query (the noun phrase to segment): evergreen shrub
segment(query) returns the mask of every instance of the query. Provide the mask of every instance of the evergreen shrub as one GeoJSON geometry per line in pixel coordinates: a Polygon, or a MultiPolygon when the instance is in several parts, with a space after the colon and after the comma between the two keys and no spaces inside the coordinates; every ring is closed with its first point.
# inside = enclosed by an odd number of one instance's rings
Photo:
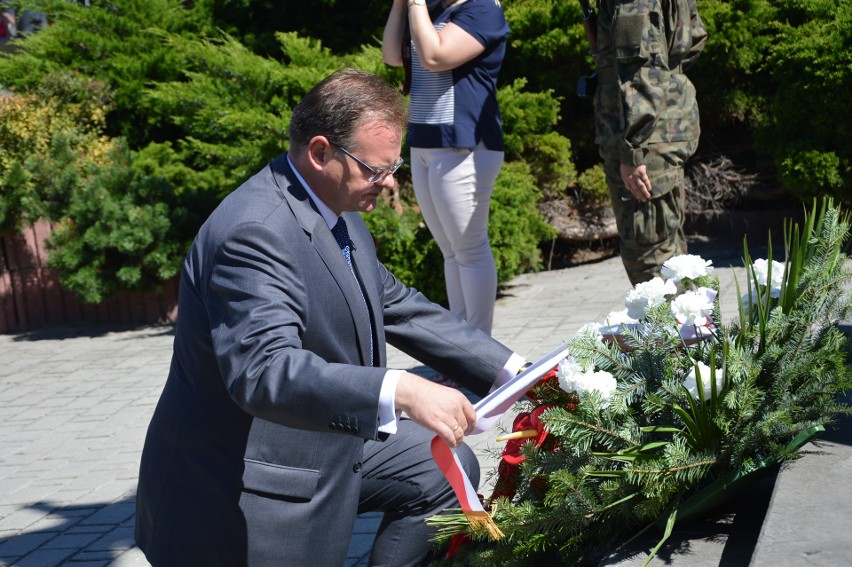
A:
{"type": "Polygon", "coordinates": [[[445,304],[447,300],[443,274],[443,256],[418,212],[410,205],[405,205],[401,213],[386,205],[380,203],[373,211],[362,215],[374,238],[379,259],[398,279],[407,285],[416,288],[434,302],[445,304]]]}
{"type": "MultiPolygon", "coordinates": [[[[6,230],[40,214],[59,222],[86,193],[71,189],[97,180],[127,206],[163,216],[153,239],[157,253],[137,243],[134,248],[138,270],[124,263],[104,271],[97,260],[62,261],[63,270],[83,270],[89,261],[91,279],[106,278],[90,298],[125,285],[151,287],[172,270],[203,220],[222,197],[288,146],[286,128],[291,108],[309,88],[334,68],[349,65],[376,72],[398,84],[401,72],[383,65],[377,44],[382,22],[349,34],[311,33],[309,10],[289,2],[151,0],[143,3],[126,0],[84,5],[62,0],[44,0],[38,7],[48,13],[54,25],[17,42],[17,51],[0,55],[2,86],[17,95],[4,104],[33,106],[29,94],[41,98],[38,151],[34,151],[26,123],[35,121],[34,114],[12,112],[0,119],[6,128],[0,153],[4,189],[0,199],[0,224],[6,230]],[[71,110],[74,104],[101,108],[104,114],[94,131],[86,120],[70,125],[62,121],[91,113],[71,110]],[[94,164],[78,140],[91,138],[90,149],[103,148],[94,164]],[[302,15],[291,22],[271,17],[298,9],[302,15]],[[35,180],[46,171],[61,172],[45,183],[35,180]],[[253,27],[251,13],[270,15],[253,27]],[[80,77],[90,87],[75,86],[68,76],[80,77]],[[179,258],[168,262],[151,260],[171,254],[179,258]],[[95,169],[113,170],[109,181],[95,169]],[[232,37],[219,31],[222,27],[240,35],[232,37]],[[233,25],[222,24],[231,14],[233,25]]],[[[702,148],[712,152],[752,139],[761,155],[770,158],[787,190],[804,200],[827,193],[850,205],[850,133],[836,126],[836,117],[851,114],[846,92],[852,70],[852,0],[780,0],[699,0],[698,7],[711,36],[704,53],[689,74],[697,86],[702,115],[702,148]]],[[[575,79],[593,68],[577,5],[537,0],[514,0],[503,5],[512,30],[499,93],[506,139],[506,170],[500,182],[514,187],[525,168],[534,181],[528,185],[543,199],[560,198],[567,189],[595,187],[588,175],[576,176],[600,163],[593,145],[592,104],[574,94],[575,79]]],[[[492,218],[501,282],[538,262],[518,228],[506,230],[517,238],[503,240],[499,189],[492,218]]],[[[79,223],[97,216],[82,215],[61,241],[66,248],[93,228],[79,223]]],[[[337,0],[323,1],[339,17],[357,9],[337,0]]],[[[440,272],[434,252],[423,256],[423,262],[436,262],[428,273],[440,272]]],[[[402,186],[406,206],[415,207],[414,199],[402,186]]],[[[118,220],[113,222],[117,241],[124,239],[118,220]]],[[[101,221],[99,232],[111,230],[101,221]]]]}
{"type": "Polygon", "coordinates": [[[45,77],[35,95],[0,95],[0,144],[5,149],[0,156],[0,224],[6,231],[42,218],[54,223],[54,231],[48,242],[48,266],[58,269],[61,283],[85,301],[97,303],[118,289],[141,289],[174,277],[179,265],[174,244],[169,238],[170,222],[162,188],[154,179],[131,167],[131,155],[122,140],[104,136],[105,117],[109,109],[110,92],[103,85],[75,75],[60,72],[45,77]]]}
{"type": "Polygon", "coordinates": [[[606,182],[606,176],[602,164],[597,164],[580,174],[577,181],[577,187],[579,191],[579,198],[584,202],[593,207],[610,206],[611,204],[609,192],[606,182]]]}
{"type": "Polygon", "coordinates": [[[783,184],[791,193],[805,202],[825,194],[852,206],[852,130],[837,124],[838,117],[852,116],[852,102],[848,96],[852,82],[852,0],[812,0],[808,2],[787,0],[777,3],[778,17],[772,28],[777,38],[767,53],[767,66],[778,89],[770,99],[771,120],[759,125],[757,141],[760,147],[774,158],[783,184]]]}
{"type": "MultiPolygon", "coordinates": [[[[211,29],[208,3],[155,0],[145,3],[117,0],[109,5],[82,6],[67,2],[49,2],[44,5],[55,24],[22,41],[13,57],[0,57],[0,74],[14,104],[47,105],[41,112],[65,118],[36,119],[14,111],[2,116],[0,170],[5,188],[0,199],[0,224],[8,230],[41,217],[55,223],[56,232],[49,242],[50,264],[60,270],[62,282],[87,301],[98,302],[119,289],[152,289],[178,273],[184,253],[202,222],[222,198],[287,147],[287,128],[291,110],[306,91],[337,67],[353,66],[381,74],[397,84],[400,71],[384,66],[377,45],[360,46],[341,56],[332,52],[319,41],[293,32],[274,33],[280,52],[276,58],[255,53],[234,38],[211,29]],[[40,151],[32,151],[22,131],[36,132],[40,151]]],[[[530,159],[534,180],[526,165],[511,166],[495,194],[495,208],[504,196],[515,210],[492,214],[501,282],[540,263],[536,238],[546,231],[534,205],[541,186],[556,188],[574,177],[569,141],[549,132],[558,119],[558,106],[550,95],[524,92],[519,82],[508,110],[507,129],[529,139],[517,138],[515,160],[530,159]]],[[[437,301],[444,300],[442,258],[424,225],[401,172],[401,214],[390,208],[366,216],[380,243],[379,254],[400,277],[437,301]]]]}
{"type": "Polygon", "coordinates": [[[778,171],[781,184],[792,195],[806,203],[819,196],[830,196],[847,205],[852,203],[852,136],[847,128],[836,127],[837,116],[848,116],[852,109],[847,93],[852,82],[852,0],[814,0],[699,0],[698,7],[710,35],[706,48],[690,75],[697,88],[702,118],[702,144],[711,151],[742,148],[742,141],[752,139],[760,160],[767,160],[778,171]]]}
{"type": "Polygon", "coordinates": [[[498,272],[498,281],[503,282],[518,274],[541,269],[542,265],[539,243],[551,239],[555,234],[555,230],[545,222],[538,210],[537,205],[541,198],[541,193],[527,163],[521,161],[505,162],[497,181],[491,203],[489,230],[489,236],[498,272]]]}
{"type": "Polygon", "coordinates": [[[510,161],[523,160],[529,165],[532,175],[536,178],[543,195],[551,198],[564,193],[566,187],[576,181],[576,170],[572,161],[571,144],[567,138],[553,130],[559,119],[559,97],[555,97],[552,91],[536,92],[524,91],[527,80],[521,78],[499,89],[498,96],[501,112],[506,150],[506,159],[510,161]]]}

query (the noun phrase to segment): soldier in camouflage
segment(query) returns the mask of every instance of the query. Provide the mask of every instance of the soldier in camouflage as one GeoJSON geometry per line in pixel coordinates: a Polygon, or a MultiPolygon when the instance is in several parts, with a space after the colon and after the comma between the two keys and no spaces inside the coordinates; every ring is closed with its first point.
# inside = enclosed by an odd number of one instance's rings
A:
{"type": "Polygon", "coordinates": [[[700,130],[695,88],[683,72],[697,59],[707,40],[707,33],[696,8],[695,0],[598,0],[598,18],[595,57],[598,81],[595,97],[596,142],[602,156],[621,243],[621,256],[630,281],[634,285],[658,275],[660,267],[668,258],[686,252],[686,242],[683,230],[684,212],[684,162],[696,151],[700,130]]]}

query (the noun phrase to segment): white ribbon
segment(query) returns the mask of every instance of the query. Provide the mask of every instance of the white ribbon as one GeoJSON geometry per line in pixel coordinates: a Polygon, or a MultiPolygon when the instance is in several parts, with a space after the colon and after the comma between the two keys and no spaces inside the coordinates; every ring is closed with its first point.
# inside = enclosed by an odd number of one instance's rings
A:
{"type": "Polygon", "coordinates": [[[534,363],[523,372],[512,379],[496,390],[487,395],[474,406],[477,417],[476,425],[471,435],[481,433],[491,428],[498,418],[508,410],[532,387],[548,372],[554,368],[562,359],[566,357],[569,351],[567,344],[563,344],[534,363]]]}

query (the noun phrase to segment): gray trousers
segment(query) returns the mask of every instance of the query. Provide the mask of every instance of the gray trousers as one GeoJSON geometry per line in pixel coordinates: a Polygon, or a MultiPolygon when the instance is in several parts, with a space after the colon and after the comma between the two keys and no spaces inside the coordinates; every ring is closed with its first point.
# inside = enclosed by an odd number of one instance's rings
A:
{"type": "MultiPolygon", "coordinates": [[[[389,436],[385,442],[369,441],[365,443],[360,499],[358,513],[377,511],[385,513],[376,537],[370,559],[370,566],[402,567],[426,565],[434,559],[431,554],[433,544],[430,540],[436,529],[426,525],[425,519],[439,513],[448,508],[458,508],[459,504],[449,484],[432,458],[430,446],[434,434],[410,420],[402,419],[397,434],[389,436]]],[[[466,444],[457,449],[457,454],[473,485],[479,486],[479,466],[476,456],[466,444]]]]}

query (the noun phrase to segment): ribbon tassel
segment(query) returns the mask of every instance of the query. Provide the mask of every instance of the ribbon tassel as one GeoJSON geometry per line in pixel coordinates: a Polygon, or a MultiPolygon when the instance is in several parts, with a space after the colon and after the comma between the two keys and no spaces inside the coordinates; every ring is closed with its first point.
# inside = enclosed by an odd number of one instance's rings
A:
{"type": "Polygon", "coordinates": [[[473,528],[481,528],[486,530],[492,540],[499,540],[506,536],[505,535],[496,524],[488,512],[484,511],[473,511],[463,510],[465,517],[473,528]]]}

